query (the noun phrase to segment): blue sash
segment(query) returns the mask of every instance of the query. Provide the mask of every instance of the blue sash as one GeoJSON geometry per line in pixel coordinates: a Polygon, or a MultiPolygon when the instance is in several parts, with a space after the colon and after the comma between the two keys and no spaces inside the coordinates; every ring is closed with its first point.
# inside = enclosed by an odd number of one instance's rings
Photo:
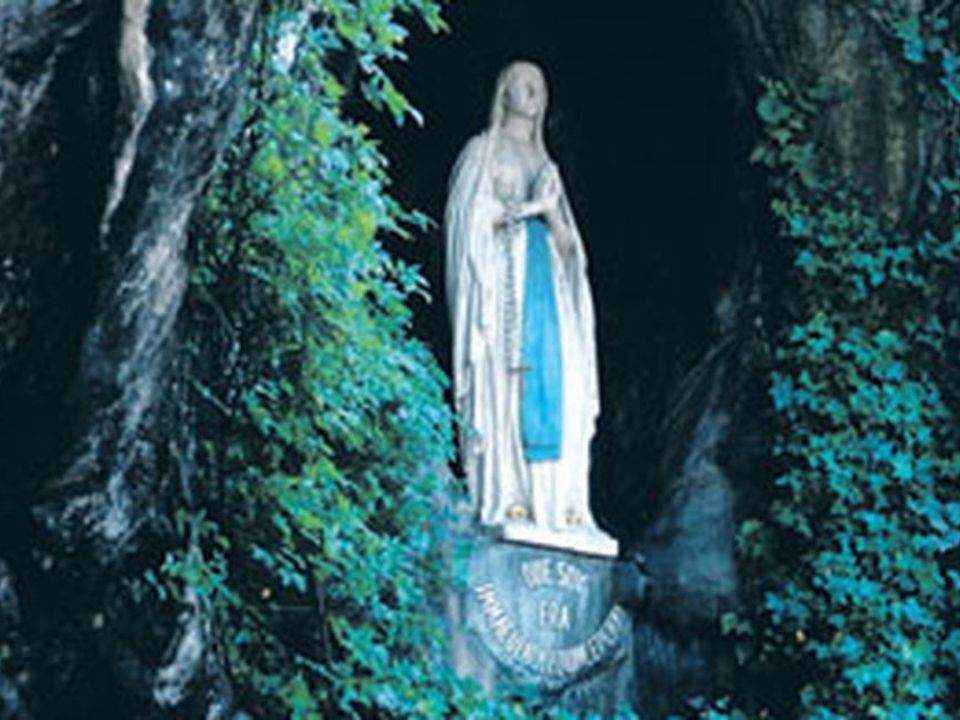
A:
{"type": "Polygon", "coordinates": [[[522,344],[522,361],[524,368],[521,391],[521,433],[525,458],[530,462],[560,459],[562,449],[563,399],[563,372],[559,320],[554,288],[547,225],[540,219],[528,218],[526,222],[527,240],[523,311],[522,344]]]}

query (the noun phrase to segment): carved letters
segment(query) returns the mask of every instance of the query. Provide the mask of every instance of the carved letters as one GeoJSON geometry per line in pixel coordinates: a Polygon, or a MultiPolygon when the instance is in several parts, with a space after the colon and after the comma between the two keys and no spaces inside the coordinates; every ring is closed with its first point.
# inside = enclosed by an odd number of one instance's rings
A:
{"type": "MultiPolygon", "coordinates": [[[[501,655],[511,662],[546,678],[554,680],[571,678],[607,657],[615,654],[621,643],[622,631],[629,618],[621,608],[614,606],[596,631],[584,641],[568,647],[554,649],[538,646],[525,638],[505,610],[493,583],[485,583],[473,589],[478,601],[490,635],[501,655]]],[[[538,560],[522,564],[522,573],[526,581],[540,587],[549,582],[544,578],[553,578],[559,583],[561,577],[580,592],[586,592],[586,584],[576,578],[585,578],[582,573],[571,565],[550,560],[538,560]],[[575,572],[554,575],[550,573],[558,570],[559,565],[575,572]]],[[[555,601],[543,601],[539,607],[539,621],[552,629],[569,629],[571,621],[569,605],[555,601]]]]}
{"type": "Polygon", "coordinates": [[[572,591],[582,596],[587,592],[587,575],[575,566],[562,560],[545,557],[534,560],[525,561],[521,563],[521,573],[527,588],[533,590],[543,587],[554,587],[572,591]]]}

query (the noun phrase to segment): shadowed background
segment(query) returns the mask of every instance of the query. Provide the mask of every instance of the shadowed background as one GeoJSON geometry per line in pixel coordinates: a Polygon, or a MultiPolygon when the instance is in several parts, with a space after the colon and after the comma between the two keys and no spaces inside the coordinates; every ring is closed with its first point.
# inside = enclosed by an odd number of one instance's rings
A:
{"type": "Polygon", "coordinates": [[[550,94],[547,125],[548,149],[560,166],[585,242],[597,314],[603,412],[594,445],[593,500],[595,514],[622,539],[637,537],[658,493],[650,473],[662,451],[658,432],[670,389],[701,353],[714,322],[714,303],[735,269],[743,236],[735,176],[748,151],[737,123],[730,75],[731,41],[718,3],[660,3],[620,5],[498,0],[463,0],[446,11],[452,32],[439,38],[416,32],[408,46],[412,63],[399,69],[399,83],[426,118],[423,129],[376,127],[385,138],[398,196],[408,205],[424,211],[439,224],[418,244],[393,244],[404,257],[421,265],[433,289],[434,301],[418,308],[418,328],[449,370],[450,339],[443,288],[443,240],[441,226],[449,170],[465,141],[486,126],[495,77],[513,59],[530,59],[545,68],[550,94]]]}

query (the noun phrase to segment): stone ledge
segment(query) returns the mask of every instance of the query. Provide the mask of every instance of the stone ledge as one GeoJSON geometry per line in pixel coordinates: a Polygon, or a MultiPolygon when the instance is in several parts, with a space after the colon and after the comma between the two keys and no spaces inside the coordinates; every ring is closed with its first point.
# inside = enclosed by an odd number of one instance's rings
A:
{"type": "Polygon", "coordinates": [[[493,528],[492,536],[500,540],[538,547],[543,547],[579,553],[584,555],[611,558],[618,557],[619,545],[617,541],[601,533],[590,533],[582,531],[571,531],[563,532],[546,529],[527,524],[513,523],[493,528]]]}

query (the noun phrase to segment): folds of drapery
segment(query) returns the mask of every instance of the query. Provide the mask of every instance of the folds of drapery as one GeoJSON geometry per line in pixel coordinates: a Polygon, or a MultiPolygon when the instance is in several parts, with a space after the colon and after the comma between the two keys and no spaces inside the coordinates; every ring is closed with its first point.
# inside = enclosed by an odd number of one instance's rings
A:
{"type": "MultiPolygon", "coordinates": [[[[497,313],[499,284],[494,272],[497,234],[493,223],[503,209],[491,193],[490,162],[495,139],[492,130],[471,138],[460,155],[452,172],[445,215],[446,254],[445,269],[446,290],[453,335],[453,371],[455,407],[465,430],[460,437],[461,456],[474,502],[496,478],[496,465],[506,459],[490,457],[493,446],[489,439],[502,428],[494,427],[497,418],[503,417],[502,407],[513,399],[499,396],[507,391],[497,367],[496,334],[504,332],[497,313]]],[[[567,232],[563,248],[553,239],[550,248],[564,343],[565,403],[563,426],[564,454],[570,461],[571,482],[587,483],[588,449],[599,410],[594,311],[586,271],[586,258],[581,237],[561,182],[561,213],[567,232]]]]}

